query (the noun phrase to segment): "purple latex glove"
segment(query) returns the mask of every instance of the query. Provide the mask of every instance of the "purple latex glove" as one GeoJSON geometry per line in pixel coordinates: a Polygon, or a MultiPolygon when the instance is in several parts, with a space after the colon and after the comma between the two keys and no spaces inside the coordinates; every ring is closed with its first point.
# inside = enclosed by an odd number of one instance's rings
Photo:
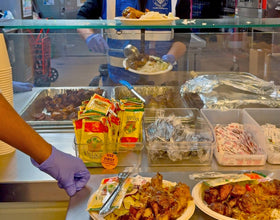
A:
{"type": "Polygon", "coordinates": [[[23,82],[13,81],[13,92],[15,93],[24,92],[31,91],[33,87],[33,84],[32,83],[28,83],[27,81],[27,83],[23,82]]]}
{"type": "Polygon", "coordinates": [[[65,153],[56,149],[55,147],[52,147],[52,152],[48,159],[39,165],[36,161],[31,158],[31,161],[33,165],[54,178],[58,181],[58,187],[65,189],[68,195],[72,196],[78,191],[82,189],[86,184],[90,178],[90,174],[88,170],[81,159],[65,153]]]}
{"type": "Polygon", "coordinates": [[[175,57],[173,56],[175,55],[169,54],[165,55],[163,55],[162,58],[163,61],[170,63],[173,65],[175,65],[176,61],[175,57]]]}
{"type": "Polygon", "coordinates": [[[86,38],[86,43],[90,51],[97,53],[104,53],[109,49],[108,45],[104,39],[100,34],[93,34],[86,38]]]}

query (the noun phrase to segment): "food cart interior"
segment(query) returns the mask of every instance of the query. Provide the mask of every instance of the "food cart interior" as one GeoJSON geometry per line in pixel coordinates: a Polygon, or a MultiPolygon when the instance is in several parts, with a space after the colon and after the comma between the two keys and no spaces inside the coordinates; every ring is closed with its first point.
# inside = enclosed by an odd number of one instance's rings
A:
{"type": "MultiPolygon", "coordinates": [[[[113,62],[107,53],[122,52],[123,48],[111,48],[104,53],[95,53],[88,50],[84,41],[76,30],[82,28],[91,28],[102,33],[105,39],[114,37],[129,39],[136,37],[131,30],[160,29],[168,29],[174,31],[174,37],[186,45],[187,51],[170,70],[159,74],[139,73],[140,81],[132,83],[135,90],[146,100],[141,133],[143,137],[136,149],[119,155],[119,163],[115,169],[105,169],[100,165],[89,165],[88,168],[92,176],[86,187],[69,199],[63,190],[59,189],[52,178],[33,167],[28,157],[19,151],[0,157],[0,216],[16,219],[19,215],[37,219],[39,215],[42,219],[89,219],[90,217],[86,209],[89,197],[98,187],[103,178],[113,176],[130,167],[144,176],[150,177],[159,171],[166,180],[186,183],[191,189],[198,182],[189,178],[189,174],[213,171],[237,173],[247,170],[252,170],[274,175],[274,179],[280,177],[278,160],[266,161],[268,155],[265,153],[256,159],[245,158],[243,162],[238,163],[238,158],[234,158],[232,164],[226,163],[225,158],[217,158],[213,155],[216,144],[214,129],[216,124],[228,124],[232,122],[250,125],[258,144],[264,147],[265,143],[261,132],[256,128],[258,121],[262,121],[263,116],[279,127],[279,120],[280,86],[280,20],[275,18],[255,18],[235,17],[219,19],[179,19],[166,24],[123,23],[119,20],[16,20],[8,20],[0,23],[4,31],[7,48],[12,69],[13,80],[34,83],[33,91],[13,94],[14,108],[43,138],[63,151],[79,157],[79,146],[75,141],[75,131],[73,125],[73,118],[60,116],[56,118],[46,111],[45,100],[47,96],[53,98],[70,91],[97,91],[106,98],[118,100],[136,96],[125,86],[120,84],[108,85],[103,81],[107,73],[106,64],[113,62]],[[195,128],[194,135],[198,135],[203,139],[194,145],[192,141],[184,142],[188,148],[188,155],[179,162],[170,157],[158,159],[161,151],[147,141],[151,136],[145,129],[156,121],[158,114],[163,114],[167,117],[173,114],[186,117],[189,124],[195,128]],[[267,108],[276,111],[269,114],[267,108]],[[48,70],[43,70],[46,61],[48,70]],[[34,212],[34,206],[41,211],[34,212]],[[22,211],[23,203],[26,210],[22,211]]],[[[146,33],[145,52],[154,55],[156,42],[147,40],[150,36],[146,33]]],[[[213,219],[197,208],[190,219],[213,219]]],[[[185,153],[180,144],[177,153],[185,153]]],[[[157,44],[159,51],[163,44],[157,44]]],[[[73,93],[73,97],[77,97],[77,93],[73,93]]]]}

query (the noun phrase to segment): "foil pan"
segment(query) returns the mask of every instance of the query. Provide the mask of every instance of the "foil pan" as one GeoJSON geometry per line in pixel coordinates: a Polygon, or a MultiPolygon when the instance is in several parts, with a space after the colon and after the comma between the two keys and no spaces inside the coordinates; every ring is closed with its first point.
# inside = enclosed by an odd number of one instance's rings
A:
{"type": "MultiPolygon", "coordinates": [[[[39,114],[44,114],[48,115],[49,114],[46,109],[46,105],[44,101],[47,97],[53,98],[64,94],[69,90],[74,91],[84,90],[89,91],[96,91],[99,87],[51,87],[49,88],[40,90],[33,95],[28,102],[21,112],[19,113],[24,120],[35,129],[60,129],[64,128],[66,129],[73,128],[72,120],[68,119],[62,120],[64,119],[51,119],[49,118],[41,120],[33,116],[39,114]]],[[[103,91],[102,96],[108,97],[111,92],[109,88],[100,87],[103,91]]]]}
{"type": "Polygon", "coordinates": [[[180,92],[188,107],[216,109],[221,109],[221,110],[242,108],[265,107],[273,107],[275,108],[280,107],[280,99],[278,87],[272,82],[268,82],[258,78],[250,73],[240,72],[220,72],[210,73],[204,72],[206,73],[199,73],[192,79],[185,82],[181,87],[180,92]]]}
{"type": "MultiPolygon", "coordinates": [[[[182,108],[186,107],[184,101],[181,97],[180,92],[180,87],[174,86],[134,86],[134,90],[138,93],[146,100],[145,104],[145,108],[182,108]]],[[[116,86],[112,91],[112,97],[118,100],[126,98],[136,97],[135,96],[131,91],[126,88],[128,87],[120,86],[116,86]]]]}

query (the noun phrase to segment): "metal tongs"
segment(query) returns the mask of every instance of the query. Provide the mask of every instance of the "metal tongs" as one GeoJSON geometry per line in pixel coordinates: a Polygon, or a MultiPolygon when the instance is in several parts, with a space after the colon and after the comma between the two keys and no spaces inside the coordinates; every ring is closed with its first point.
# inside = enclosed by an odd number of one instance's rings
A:
{"type": "Polygon", "coordinates": [[[120,191],[122,187],[125,182],[125,180],[129,177],[131,173],[129,172],[122,172],[118,174],[119,185],[118,183],[118,185],[110,196],[106,201],[101,208],[99,212],[99,215],[105,216],[111,212],[112,210],[111,208],[114,201],[120,191]]]}

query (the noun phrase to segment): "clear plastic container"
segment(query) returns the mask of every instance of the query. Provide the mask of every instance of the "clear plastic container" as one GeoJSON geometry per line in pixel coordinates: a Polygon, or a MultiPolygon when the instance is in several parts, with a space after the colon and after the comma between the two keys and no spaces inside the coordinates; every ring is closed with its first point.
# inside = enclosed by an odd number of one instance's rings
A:
{"type": "Polygon", "coordinates": [[[142,155],[142,151],[144,147],[143,143],[142,142],[132,143],[108,143],[102,146],[103,151],[94,152],[90,147],[88,144],[77,144],[74,139],[74,146],[76,154],[77,157],[81,158],[87,167],[103,167],[101,163],[101,157],[107,153],[112,153],[116,155],[118,159],[117,167],[138,167],[141,165],[142,155]]]}
{"type": "Polygon", "coordinates": [[[144,115],[144,141],[148,156],[148,162],[150,166],[190,166],[207,165],[211,164],[213,156],[213,148],[215,145],[215,140],[213,132],[210,126],[198,109],[192,108],[161,108],[163,109],[146,108],[144,115]]]}
{"type": "MultiPolygon", "coordinates": [[[[275,125],[279,130],[280,128],[280,109],[276,108],[262,108],[258,109],[254,108],[244,108],[245,112],[257,122],[260,127],[261,130],[263,130],[262,125],[269,124],[275,125]]],[[[275,143],[271,143],[263,131],[263,137],[265,140],[265,149],[267,153],[267,161],[272,164],[280,164],[280,149],[279,145],[280,139],[278,142],[278,148],[275,143]]]]}
{"type": "Polygon", "coordinates": [[[223,125],[225,126],[231,123],[236,123],[243,124],[245,132],[251,134],[258,147],[257,153],[253,154],[230,154],[218,151],[216,146],[214,149],[214,155],[217,161],[220,165],[227,166],[261,166],[266,164],[267,155],[264,149],[264,144],[265,146],[264,140],[261,129],[258,124],[241,109],[234,109],[223,111],[224,110],[206,109],[201,109],[201,112],[206,118],[212,126],[213,130],[217,124],[223,125]]]}

